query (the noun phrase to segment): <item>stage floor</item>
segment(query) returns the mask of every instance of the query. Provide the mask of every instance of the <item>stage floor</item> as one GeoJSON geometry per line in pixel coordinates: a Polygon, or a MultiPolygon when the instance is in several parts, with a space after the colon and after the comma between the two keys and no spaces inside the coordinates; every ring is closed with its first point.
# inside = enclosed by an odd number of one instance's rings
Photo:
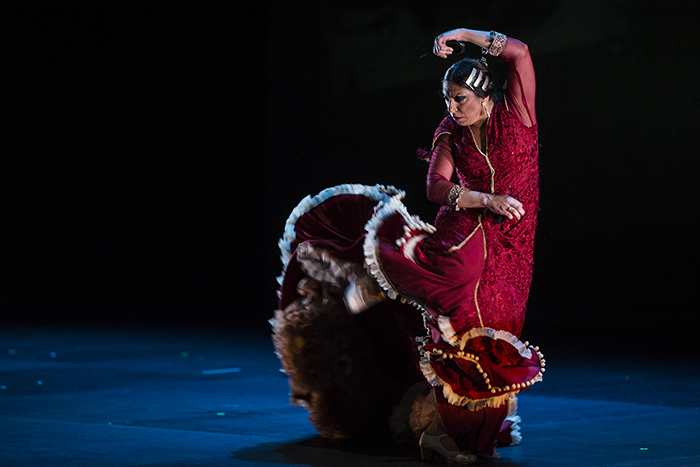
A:
{"type": "MultiPolygon", "coordinates": [[[[318,438],[303,409],[288,405],[288,386],[264,328],[226,332],[113,328],[39,328],[19,327],[0,330],[0,466],[242,466],[246,467],[317,466],[421,466],[418,448],[364,441],[333,443],[318,438]]],[[[521,446],[499,449],[501,459],[482,457],[477,465],[512,466],[700,466],[700,363],[696,360],[681,361],[654,349],[583,353],[585,347],[573,350],[563,343],[548,349],[541,343],[548,363],[545,380],[521,394],[519,404],[524,439],[521,446]]]]}

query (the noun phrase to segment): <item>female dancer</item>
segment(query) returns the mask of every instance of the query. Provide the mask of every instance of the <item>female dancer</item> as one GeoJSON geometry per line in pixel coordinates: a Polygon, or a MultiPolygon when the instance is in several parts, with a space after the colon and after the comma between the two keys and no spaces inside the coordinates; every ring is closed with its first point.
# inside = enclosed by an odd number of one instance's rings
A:
{"type": "Polygon", "coordinates": [[[420,152],[430,163],[427,180],[428,198],[442,205],[432,226],[409,214],[401,201],[403,193],[393,187],[342,185],[305,199],[290,216],[281,245],[285,270],[281,283],[280,308],[275,314],[273,340],[292,387],[292,401],[309,407],[312,421],[324,436],[345,437],[372,433],[377,420],[389,420],[395,436],[408,433],[418,440],[424,460],[437,452],[453,463],[470,464],[477,459],[472,453],[493,454],[495,446],[517,444],[520,440],[515,394],[541,379],[545,361],[537,348],[519,340],[532,276],[534,236],[538,206],[538,137],[535,110],[535,75],[527,45],[496,32],[455,29],[435,38],[434,53],[443,59],[454,52],[447,41],[471,42],[482,47],[485,55],[500,56],[508,63],[505,91],[500,90],[485,60],[464,59],[449,67],[443,80],[443,94],[449,114],[436,129],[431,150],[420,152]],[[459,183],[450,182],[455,173],[459,183]]]}

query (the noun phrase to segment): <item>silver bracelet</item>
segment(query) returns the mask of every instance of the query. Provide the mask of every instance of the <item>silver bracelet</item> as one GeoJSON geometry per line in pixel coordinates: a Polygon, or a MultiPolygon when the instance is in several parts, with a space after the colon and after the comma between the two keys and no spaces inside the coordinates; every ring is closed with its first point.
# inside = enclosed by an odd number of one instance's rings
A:
{"type": "Polygon", "coordinates": [[[507,41],[507,37],[503,34],[493,31],[490,32],[492,39],[491,44],[487,50],[487,54],[494,56],[499,56],[505,48],[507,41]]]}
{"type": "Polygon", "coordinates": [[[448,205],[457,211],[460,211],[460,206],[459,208],[458,203],[460,196],[467,190],[461,186],[455,184],[450,190],[448,194],[448,205]]]}

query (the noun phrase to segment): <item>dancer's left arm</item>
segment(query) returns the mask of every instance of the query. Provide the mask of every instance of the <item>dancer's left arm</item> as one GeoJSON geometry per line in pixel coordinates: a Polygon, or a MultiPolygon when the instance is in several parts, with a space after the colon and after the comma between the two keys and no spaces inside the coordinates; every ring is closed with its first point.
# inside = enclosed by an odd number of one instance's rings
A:
{"type": "MultiPolygon", "coordinates": [[[[444,205],[448,204],[449,191],[456,185],[450,181],[455,170],[452,152],[454,146],[451,134],[442,134],[436,141],[427,177],[427,195],[429,199],[444,205]]],[[[486,193],[470,190],[465,190],[459,198],[458,204],[460,209],[467,208],[486,208],[499,215],[503,215],[509,219],[519,219],[525,214],[522,203],[512,196],[486,193]]]]}

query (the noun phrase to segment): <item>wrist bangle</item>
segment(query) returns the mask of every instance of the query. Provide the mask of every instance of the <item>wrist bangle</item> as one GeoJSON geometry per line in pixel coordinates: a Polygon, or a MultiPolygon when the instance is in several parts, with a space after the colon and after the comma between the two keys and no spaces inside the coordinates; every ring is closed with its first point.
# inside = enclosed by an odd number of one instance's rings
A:
{"type": "Polygon", "coordinates": [[[467,190],[459,185],[453,185],[448,194],[448,205],[457,211],[461,209],[458,205],[459,197],[467,190]]]}
{"type": "Polygon", "coordinates": [[[507,37],[503,34],[491,30],[490,35],[491,43],[487,50],[482,47],[482,51],[485,55],[487,53],[493,56],[499,56],[505,48],[507,41],[507,37]]]}

